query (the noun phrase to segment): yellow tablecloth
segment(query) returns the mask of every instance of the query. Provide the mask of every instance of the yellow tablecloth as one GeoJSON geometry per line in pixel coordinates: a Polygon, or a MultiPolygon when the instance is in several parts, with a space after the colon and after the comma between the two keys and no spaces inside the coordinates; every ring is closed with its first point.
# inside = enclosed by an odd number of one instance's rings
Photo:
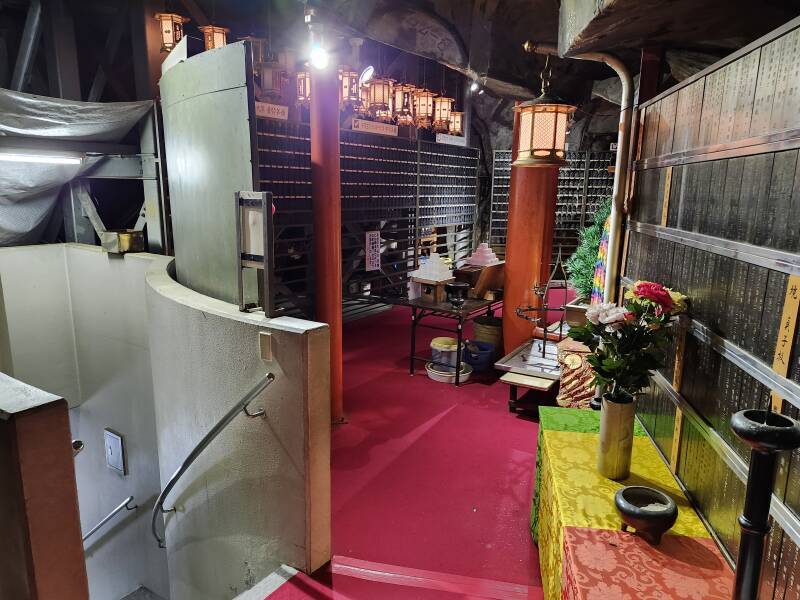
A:
{"type": "MultiPolygon", "coordinates": [[[[659,489],[673,497],[679,508],[678,520],[668,535],[696,538],[710,538],[709,533],[689,503],[649,438],[642,435],[634,436],[631,472],[629,479],[619,482],[603,478],[595,468],[598,438],[593,421],[599,417],[591,411],[581,411],[582,427],[559,427],[570,431],[548,429],[547,411],[570,411],[573,409],[544,409],[539,442],[539,496],[533,504],[538,507],[534,527],[538,534],[538,540],[542,580],[546,599],[561,599],[565,528],[576,528],[619,531],[621,522],[614,506],[614,496],[617,490],[626,485],[643,485],[659,489]]],[[[560,413],[559,418],[563,421],[568,413],[560,413]]]]}

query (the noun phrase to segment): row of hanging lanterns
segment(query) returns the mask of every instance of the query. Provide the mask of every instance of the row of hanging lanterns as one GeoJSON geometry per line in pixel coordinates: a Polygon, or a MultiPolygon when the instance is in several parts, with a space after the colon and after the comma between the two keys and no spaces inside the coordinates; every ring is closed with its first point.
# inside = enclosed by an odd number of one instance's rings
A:
{"type": "MultiPolygon", "coordinates": [[[[455,99],[443,96],[438,96],[430,90],[405,83],[398,83],[388,78],[372,78],[365,82],[361,80],[359,73],[347,67],[342,67],[339,71],[340,88],[339,101],[342,108],[350,107],[358,114],[382,122],[422,128],[432,128],[438,132],[447,132],[454,135],[463,135],[463,112],[453,110],[455,99]]],[[[297,98],[300,103],[310,102],[311,86],[310,72],[299,72],[297,76],[297,98]]]]}
{"type": "MultiPolygon", "coordinates": [[[[356,114],[382,122],[422,128],[431,128],[435,131],[463,135],[463,112],[453,110],[455,99],[444,96],[438,96],[430,90],[405,83],[398,83],[388,78],[365,78],[356,71],[343,66],[339,71],[339,101],[342,108],[351,108],[356,114]]],[[[279,95],[290,68],[290,57],[279,57],[275,61],[265,39],[247,36],[252,46],[254,69],[259,76],[261,89],[266,94],[279,95]]],[[[160,25],[162,50],[169,53],[183,37],[183,26],[190,20],[178,14],[165,12],[154,14],[160,25]]],[[[198,28],[203,35],[206,50],[223,47],[227,42],[228,28],[212,25],[206,25],[198,28]]],[[[297,98],[302,103],[310,102],[311,78],[308,70],[297,73],[297,98]]]]}
{"type": "MultiPolygon", "coordinates": [[[[183,37],[183,27],[190,19],[179,14],[166,12],[159,12],[153,16],[159,23],[161,35],[161,52],[170,52],[180,41],[183,37]]],[[[212,24],[198,27],[199,31],[203,34],[205,50],[223,47],[227,42],[227,35],[230,31],[230,29],[212,24]]]]}

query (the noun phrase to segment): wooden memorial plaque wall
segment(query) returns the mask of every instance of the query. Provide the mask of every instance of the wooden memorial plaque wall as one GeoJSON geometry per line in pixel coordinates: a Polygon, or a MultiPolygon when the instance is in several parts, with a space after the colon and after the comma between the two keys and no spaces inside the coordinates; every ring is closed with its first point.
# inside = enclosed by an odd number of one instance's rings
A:
{"type": "MultiPolygon", "coordinates": [[[[749,451],[729,429],[730,416],[739,410],[769,406],[796,418],[800,412],[800,330],[797,326],[800,292],[800,19],[795,20],[638,107],[640,153],[634,165],[636,185],[629,214],[623,284],[639,279],[655,280],[689,295],[692,307],[685,335],[677,335],[672,357],[638,405],[639,417],[732,560],[738,553],[739,529],[736,519],[742,508],[749,451]]],[[[800,451],[780,461],[773,503],[774,528],[766,548],[761,598],[800,598],[800,567],[798,553],[800,525],[800,451]]]]}

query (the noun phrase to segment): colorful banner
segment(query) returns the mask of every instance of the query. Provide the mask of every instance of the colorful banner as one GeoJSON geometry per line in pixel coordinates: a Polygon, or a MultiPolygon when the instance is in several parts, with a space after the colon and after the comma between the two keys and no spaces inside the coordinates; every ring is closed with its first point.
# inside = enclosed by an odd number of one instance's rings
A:
{"type": "Polygon", "coordinates": [[[603,231],[598,251],[598,256],[595,268],[592,293],[591,294],[591,304],[598,304],[603,302],[606,274],[610,227],[611,221],[610,215],[604,224],[603,231]]]}

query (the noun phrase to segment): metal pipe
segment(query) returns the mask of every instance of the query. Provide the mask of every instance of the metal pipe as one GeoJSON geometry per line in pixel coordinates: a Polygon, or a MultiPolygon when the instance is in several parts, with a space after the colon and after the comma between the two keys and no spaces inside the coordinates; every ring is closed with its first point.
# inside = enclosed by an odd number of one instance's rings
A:
{"type": "Polygon", "coordinates": [[[229,423],[241,412],[250,417],[259,417],[265,414],[263,409],[252,413],[247,410],[248,406],[274,379],[274,374],[268,373],[223,416],[196,445],[171,477],[159,495],[152,511],[151,522],[151,532],[157,541],[160,548],[165,548],[165,539],[159,535],[156,525],[158,515],[175,511],[174,507],[170,509],[163,509],[165,500],[178,481],[200,455],[229,423]]]}
{"type": "MultiPolygon", "coordinates": [[[[620,78],[622,89],[617,151],[613,189],[613,199],[610,220],[609,242],[604,297],[604,302],[612,302],[616,291],[616,283],[619,273],[619,262],[622,233],[622,217],[624,204],[625,188],[627,181],[628,160],[633,98],[633,80],[627,68],[623,62],[611,54],[596,52],[590,52],[567,57],[573,59],[601,62],[612,68],[620,78]]],[[[539,44],[528,42],[525,46],[527,51],[545,55],[559,55],[556,46],[546,44],[539,44]]]]}
{"type": "Polygon", "coordinates": [[[139,507],[137,505],[129,506],[129,504],[134,500],[134,496],[130,496],[114,509],[96,525],[84,535],[83,534],[82,541],[84,542],[101,528],[124,508],[130,511],[134,510],[139,507]]]}
{"type": "Polygon", "coordinates": [[[32,66],[41,33],[42,25],[42,7],[41,0],[31,0],[28,9],[19,50],[11,82],[10,89],[16,91],[22,91],[29,77],[31,65],[32,66]]]}

